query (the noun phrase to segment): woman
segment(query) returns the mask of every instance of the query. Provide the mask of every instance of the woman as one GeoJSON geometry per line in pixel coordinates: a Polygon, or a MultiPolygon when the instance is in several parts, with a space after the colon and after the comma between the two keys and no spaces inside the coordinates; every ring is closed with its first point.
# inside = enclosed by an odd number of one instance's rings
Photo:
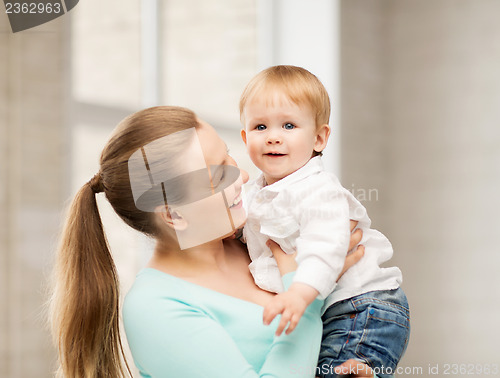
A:
{"type": "MultiPolygon", "coordinates": [[[[144,377],[201,377],[314,376],[321,334],[320,302],[312,303],[293,334],[275,338],[276,322],[267,327],[262,324],[262,308],[274,295],[260,289],[255,285],[248,269],[249,258],[244,246],[231,235],[244,223],[239,196],[242,184],[249,178],[243,170],[235,180],[235,162],[228,154],[224,143],[211,126],[200,120],[190,110],[173,107],[155,107],[138,112],[126,118],[119,124],[102,152],[99,173],[80,189],[73,202],[67,219],[57,257],[54,293],[51,308],[54,337],[59,349],[60,375],[67,377],[125,377],[130,370],[122,365],[123,353],[119,332],[119,299],[117,274],[104,234],[95,198],[96,193],[103,192],[118,215],[131,227],[155,239],[156,243],[153,255],[146,268],[140,272],[124,303],[124,322],[128,340],[136,365],[144,377]],[[180,143],[169,136],[192,135],[190,140],[180,143]],[[230,220],[230,227],[220,227],[225,213],[230,220]],[[224,211],[220,212],[221,197],[225,204],[224,211]],[[205,168],[198,170],[201,156],[205,168]]],[[[272,249],[276,256],[285,282],[290,282],[295,267],[293,257],[286,256],[273,244],[272,249]]],[[[353,244],[359,243],[360,235],[355,233],[353,244]]],[[[355,260],[360,258],[363,248],[358,248],[355,260]]],[[[348,260],[347,267],[355,262],[348,260]]]]}

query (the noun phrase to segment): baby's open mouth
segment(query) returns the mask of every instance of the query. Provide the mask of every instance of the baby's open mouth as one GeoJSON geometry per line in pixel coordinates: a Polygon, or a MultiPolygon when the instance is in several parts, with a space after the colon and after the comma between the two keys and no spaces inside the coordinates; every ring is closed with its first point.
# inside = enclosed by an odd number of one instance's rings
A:
{"type": "Polygon", "coordinates": [[[272,152],[274,153],[267,153],[264,155],[274,157],[284,156],[285,154],[280,153],[276,153],[272,152]]]}

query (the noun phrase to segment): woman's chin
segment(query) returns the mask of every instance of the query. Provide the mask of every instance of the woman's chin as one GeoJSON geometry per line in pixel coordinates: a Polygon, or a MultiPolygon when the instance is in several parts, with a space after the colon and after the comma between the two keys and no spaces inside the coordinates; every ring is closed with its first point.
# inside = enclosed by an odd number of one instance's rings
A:
{"type": "Polygon", "coordinates": [[[243,227],[245,222],[242,223],[244,224],[242,224],[236,228],[236,230],[224,236],[222,239],[228,239],[230,240],[235,239],[239,239],[242,235],[243,231],[243,227]]]}
{"type": "Polygon", "coordinates": [[[232,219],[232,224],[234,225],[235,229],[243,228],[244,224],[246,223],[247,215],[244,207],[242,206],[240,201],[240,206],[237,208],[231,207],[229,208],[231,217],[232,219]]]}
{"type": "Polygon", "coordinates": [[[242,231],[247,219],[245,213],[245,216],[240,218],[239,221],[233,218],[233,221],[235,226],[236,232],[240,231],[241,233],[242,231]]]}

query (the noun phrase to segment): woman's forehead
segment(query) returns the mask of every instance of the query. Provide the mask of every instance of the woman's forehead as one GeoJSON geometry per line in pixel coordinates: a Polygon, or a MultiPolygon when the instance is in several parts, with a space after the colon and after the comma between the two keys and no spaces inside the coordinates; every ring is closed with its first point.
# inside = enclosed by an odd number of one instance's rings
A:
{"type": "Polygon", "coordinates": [[[225,157],[227,148],[225,142],[219,136],[214,128],[206,122],[202,120],[198,120],[199,126],[196,131],[197,131],[204,157],[208,164],[220,164],[220,160],[225,157]]]}

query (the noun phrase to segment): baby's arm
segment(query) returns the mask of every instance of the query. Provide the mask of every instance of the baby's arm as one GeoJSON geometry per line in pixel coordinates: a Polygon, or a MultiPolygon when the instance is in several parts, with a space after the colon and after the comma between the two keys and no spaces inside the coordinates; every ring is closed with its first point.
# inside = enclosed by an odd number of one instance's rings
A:
{"type": "MultiPolygon", "coordinates": [[[[336,281],[343,273],[342,268],[347,252],[350,248],[349,211],[346,199],[341,193],[335,190],[332,192],[328,186],[322,186],[322,190],[327,194],[322,198],[328,198],[327,204],[322,202],[323,212],[315,212],[316,217],[310,217],[306,211],[305,219],[302,218],[301,235],[297,240],[297,247],[301,251],[297,260],[300,261],[295,280],[288,291],[279,294],[271,300],[269,304],[265,307],[263,316],[264,324],[270,324],[276,315],[281,314],[281,319],[276,334],[280,335],[289,322],[286,334],[290,333],[294,330],[306,308],[319,294],[323,299],[335,287],[336,281]]],[[[315,202],[306,205],[312,208],[319,205],[315,202]]],[[[277,260],[281,271],[278,255],[273,251],[274,256],[277,260]]],[[[273,250],[271,245],[268,241],[268,246],[273,250]]],[[[308,202],[307,196],[303,202],[308,202]]]]}
{"type": "Polygon", "coordinates": [[[315,191],[302,199],[301,208],[309,210],[300,212],[299,222],[300,226],[300,234],[296,241],[298,268],[293,282],[300,282],[314,287],[319,293],[319,298],[324,299],[335,289],[337,278],[340,273],[349,248],[349,218],[350,214],[348,201],[344,190],[331,185],[327,182],[319,182],[315,191]],[[318,201],[319,197],[327,200],[322,202],[318,201]]]}
{"type": "MultiPolygon", "coordinates": [[[[362,230],[356,228],[358,222],[350,220],[350,230],[351,234],[349,244],[349,249],[352,253],[348,254],[346,258],[341,272],[337,280],[351,267],[357,263],[364,256],[364,246],[358,244],[362,238],[362,230]]],[[[297,269],[297,263],[295,259],[296,254],[289,255],[284,252],[277,243],[269,240],[267,244],[276,260],[281,274],[283,276],[297,269]]],[[[279,310],[279,303],[275,301],[277,297],[284,296],[285,292],[276,296],[264,309],[264,323],[269,325],[276,315],[283,312],[279,310]]],[[[296,286],[298,290],[303,289],[299,286],[303,286],[313,295],[317,295],[318,291],[305,284],[297,283],[292,283],[290,287],[296,286]]],[[[283,315],[276,334],[281,334],[287,323],[290,319],[284,319],[283,315]]],[[[296,327],[298,320],[289,327],[286,332],[288,335],[296,327]]],[[[307,302],[309,298],[302,298],[307,302]]],[[[297,318],[300,320],[301,315],[297,318]]]]}
{"type": "Polygon", "coordinates": [[[265,306],[263,316],[264,324],[269,325],[278,314],[281,314],[281,319],[276,332],[277,336],[281,335],[287,324],[289,325],[285,333],[289,334],[294,330],[308,305],[312,303],[318,295],[318,291],[309,285],[298,282],[294,282],[287,291],[278,294],[265,306]]]}

